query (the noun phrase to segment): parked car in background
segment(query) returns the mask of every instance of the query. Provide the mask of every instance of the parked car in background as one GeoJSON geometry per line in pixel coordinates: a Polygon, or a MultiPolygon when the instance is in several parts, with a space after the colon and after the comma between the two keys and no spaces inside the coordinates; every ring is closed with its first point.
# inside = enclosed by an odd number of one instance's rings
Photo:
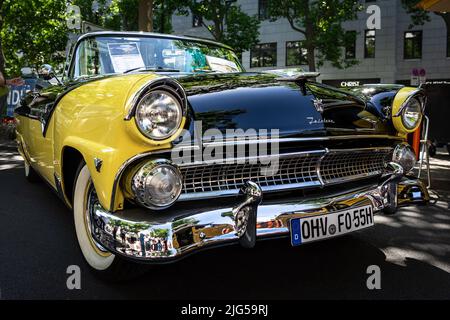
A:
{"type": "Polygon", "coordinates": [[[293,246],[325,239],[374,226],[374,213],[394,213],[398,206],[427,202],[428,194],[422,183],[409,173],[415,164],[415,154],[406,142],[406,134],[420,126],[425,105],[425,92],[414,88],[398,87],[368,93],[362,97],[312,81],[318,74],[302,73],[286,76],[263,73],[246,73],[232,49],[222,44],[207,40],[158,34],[125,32],[96,32],[82,35],[74,46],[66,67],[63,83],[30,93],[15,111],[17,120],[17,142],[25,163],[25,177],[34,182],[39,176],[51,186],[74,214],[75,230],[82,253],[90,267],[98,273],[115,279],[136,274],[130,263],[169,263],[203,249],[228,244],[238,244],[251,249],[257,239],[286,236],[293,246]]]}

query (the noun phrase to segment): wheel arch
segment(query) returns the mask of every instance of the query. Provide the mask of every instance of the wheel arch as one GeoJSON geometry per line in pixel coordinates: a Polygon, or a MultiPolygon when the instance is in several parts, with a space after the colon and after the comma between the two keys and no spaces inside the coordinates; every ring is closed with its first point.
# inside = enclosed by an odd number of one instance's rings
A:
{"type": "Polygon", "coordinates": [[[85,162],[85,159],[82,153],[77,149],[73,147],[69,146],[65,146],[62,150],[61,163],[61,177],[62,181],[63,191],[67,200],[72,207],[73,203],[73,191],[76,179],[77,172],[79,167],[82,162],[85,162]]]}

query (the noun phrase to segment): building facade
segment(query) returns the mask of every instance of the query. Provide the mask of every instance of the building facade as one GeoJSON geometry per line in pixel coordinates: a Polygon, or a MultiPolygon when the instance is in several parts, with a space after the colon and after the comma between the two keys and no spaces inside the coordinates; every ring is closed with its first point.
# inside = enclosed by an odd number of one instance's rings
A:
{"type": "MultiPolygon", "coordinates": [[[[358,59],[358,64],[343,70],[335,68],[328,63],[317,69],[321,74],[318,80],[328,84],[344,87],[370,83],[396,83],[409,84],[418,80],[435,81],[450,81],[450,42],[444,20],[435,14],[430,12],[431,21],[426,23],[422,26],[415,26],[410,30],[411,19],[402,6],[400,0],[362,0],[366,8],[370,5],[378,5],[381,13],[381,29],[367,30],[367,20],[371,14],[364,10],[358,13],[358,20],[348,21],[343,24],[345,30],[356,33],[356,42],[347,48],[335,48],[348,57],[358,59]],[[417,79],[411,75],[422,76],[417,79]]],[[[259,43],[251,50],[242,54],[242,62],[247,71],[258,71],[268,69],[275,69],[300,67],[307,72],[308,68],[304,55],[306,50],[302,46],[303,35],[291,28],[286,19],[279,19],[273,22],[264,18],[266,0],[238,0],[237,3],[246,14],[259,16],[261,21],[259,43]]],[[[198,21],[194,16],[179,16],[173,15],[172,21],[175,34],[211,38],[211,34],[198,21]]]]}

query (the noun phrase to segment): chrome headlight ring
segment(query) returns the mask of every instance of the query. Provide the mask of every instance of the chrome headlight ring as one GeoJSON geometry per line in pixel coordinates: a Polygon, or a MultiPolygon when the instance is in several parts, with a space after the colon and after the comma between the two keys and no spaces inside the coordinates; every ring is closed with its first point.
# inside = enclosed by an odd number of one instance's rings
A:
{"type": "Polygon", "coordinates": [[[132,178],[131,183],[131,189],[137,202],[143,206],[155,210],[161,210],[169,207],[176,202],[181,193],[182,187],[182,175],[178,168],[172,164],[169,160],[163,159],[157,159],[145,163],[139,168],[132,178]]]}
{"type": "Polygon", "coordinates": [[[409,96],[399,109],[397,113],[392,116],[396,117],[400,117],[402,125],[409,130],[414,130],[418,127],[422,120],[427,100],[426,96],[424,95],[423,90],[419,89],[409,96]]]}
{"type": "Polygon", "coordinates": [[[416,155],[414,151],[410,145],[406,143],[401,143],[396,146],[393,152],[392,159],[392,161],[400,165],[403,169],[404,173],[408,173],[413,169],[417,162],[416,155]]]}
{"type": "Polygon", "coordinates": [[[403,124],[407,129],[411,130],[417,128],[421,121],[423,116],[423,102],[421,96],[412,96],[406,104],[401,113],[401,119],[403,124]]]}
{"type": "Polygon", "coordinates": [[[130,120],[134,117],[136,125],[139,130],[143,135],[152,140],[159,141],[167,139],[174,135],[180,127],[182,122],[182,118],[186,116],[187,110],[187,101],[185,91],[177,81],[167,78],[159,78],[141,88],[134,97],[131,104],[132,106],[124,120],[130,120]]]}

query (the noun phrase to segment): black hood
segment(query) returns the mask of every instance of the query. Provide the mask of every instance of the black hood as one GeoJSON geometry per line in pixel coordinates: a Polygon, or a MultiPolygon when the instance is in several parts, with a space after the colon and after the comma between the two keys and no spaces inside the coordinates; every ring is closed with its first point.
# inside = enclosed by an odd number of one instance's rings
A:
{"type": "Polygon", "coordinates": [[[216,128],[225,134],[227,129],[241,129],[245,131],[252,128],[258,131],[262,129],[278,129],[280,136],[313,136],[361,134],[390,134],[393,130],[376,110],[369,110],[364,99],[350,93],[328,86],[313,82],[306,82],[303,86],[301,82],[284,81],[271,74],[255,73],[241,73],[237,74],[205,74],[189,76],[180,76],[176,78],[185,88],[190,108],[190,129],[193,130],[193,122],[202,120],[202,130],[216,128]]]}

